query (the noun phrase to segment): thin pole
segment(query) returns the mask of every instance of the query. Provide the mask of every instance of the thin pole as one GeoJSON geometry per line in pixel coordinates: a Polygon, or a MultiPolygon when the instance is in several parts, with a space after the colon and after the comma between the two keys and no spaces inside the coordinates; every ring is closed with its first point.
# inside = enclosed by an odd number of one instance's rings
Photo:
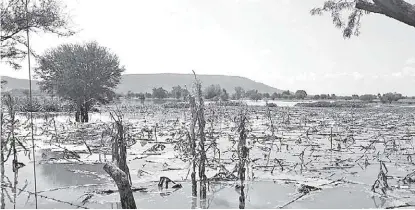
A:
{"type": "Polygon", "coordinates": [[[330,135],[330,141],[331,151],[333,149],[332,146],[332,128],[331,126],[330,135]]]}
{"type": "Polygon", "coordinates": [[[27,45],[28,66],[29,80],[29,96],[30,112],[31,132],[32,147],[33,161],[33,167],[34,181],[34,185],[35,205],[36,209],[38,208],[37,195],[37,188],[36,169],[36,165],[35,150],[33,121],[32,110],[32,84],[30,54],[30,50],[29,31],[29,27],[28,6],[28,0],[26,0],[26,6],[25,4],[26,14],[26,25],[27,45]]]}

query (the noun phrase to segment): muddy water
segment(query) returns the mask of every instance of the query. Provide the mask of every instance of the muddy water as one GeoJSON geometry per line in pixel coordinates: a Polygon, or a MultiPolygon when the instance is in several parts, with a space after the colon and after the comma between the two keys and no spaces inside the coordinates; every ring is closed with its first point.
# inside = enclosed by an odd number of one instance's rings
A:
{"type": "MultiPolygon", "coordinates": [[[[306,182],[311,185],[318,185],[342,178],[354,183],[331,184],[318,191],[309,194],[284,208],[381,208],[403,204],[394,202],[395,198],[409,202],[413,200],[412,186],[399,189],[396,182],[414,169],[414,164],[409,162],[403,152],[395,151],[385,160],[389,170],[388,181],[391,188],[388,200],[383,200],[369,191],[379,173],[379,162],[374,158],[383,158],[375,153],[368,155],[370,165],[366,167],[360,166],[364,161],[356,161],[364,153],[359,146],[369,145],[373,133],[382,132],[387,140],[413,132],[413,118],[408,118],[408,113],[413,113],[413,109],[406,111],[393,110],[389,113],[379,112],[372,109],[368,109],[363,112],[356,112],[361,117],[354,122],[362,128],[354,131],[356,142],[349,150],[329,151],[330,145],[326,133],[330,131],[325,123],[321,125],[320,133],[310,134],[310,139],[297,140],[301,134],[301,128],[279,123],[279,127],[284,130],[283,141],[289,145],[277,153],[271,154],[272,158],[284,159],[284,172],[277,167],[273,174],[266,168],[255,168],[256,181],[249,183],[247,189],[246,208],[273,208],[284,205],[299,196],[297,192],[298,184],[306,182]],[[303,174],[297,165],[301,151],[306,151],[306,162],[310,162],[303,174]],[[396,131],[391,129],[391,125],[396,125],[396,131]],[[376,119],[387,120],[385,124],[376,119]],[[285,178],[292,180],[285,182],[285,178]]],[[[46,159],[54,157],[54,161],[42,161],[41,148],[45,149],[49,144],[49,138],[41,138],[37,144],[38,155],[37,176],[39,208],[120,208],[118,194],[98,194],[104,190],[115,190],[116,187],[103,170],[97,154],[90,156],[82,144],[73,145],[69,144],[62,145],[78,152],[86,163],[70,160],[62,160],[62,152],[49,152],[46,159]]],[[[167,176],[178,181],[187,174],[187,165],[175,157],[173,145],[166,142],[171,132],[165,132],[157,140],[166,144],[166,148],[162,154],[149,156],[143,159],[143,152],[152,146],[155,142],[141,141],[147,144],[135,144],[129,151],[129,164],[134,187],[146,187],[148,192],[134,192],[138,208],[190,208],[192,204],[190,184],[182,181],[183,188],[176,191],[158,189],[155,181],[161,176],[167,176]],[[147,170],[151,175],[137,176],[137,169],[147,170]],[[167,168],[172,168],[180,170],[163,170],[167,168]]],[[[33,162],[21,152],[18,160],[27,165],[19,170],[17,195],[15,208],[35,208],[34,197],[27,192],[33,192],[33,162]]],[[[232,183],[211,184],[206,203],[207,208],[239,208],[239,195],[234,187],[236,183],[232,183]]],[[[234,165],[231,160],[232,141],[220,137],[218,143],[224,163],[230,170],[234,165]]],[[[10,159],[6,166],[6,208],[13,208],[13,194],[10,188],[14,181],[10,159]]],[[[130,116],[136,128],[140,128],[142,122],[134,119],[144,119],[153,122],[163,122],[164,127],[159,130],[179,129],[166,120],[158,120],[157,115],[152,113],[144,116],[130,116]]],[[[268,142],[258,142],[252,150],[252,159],[259,158],[255,166],[265,166],[266,159],[261,148],[268,142]]],[[[320,122],[331,122],[333,118],[328,118],[323,111],[332,112],[328,109],[316,109],[320,115],[310,116],[315,127],[320,122]]],[[[254,123],[255,135],[262,136],[265,129],[261,118],[254,123]]],[[[297,127],[303,109],[292,109],[291,122],[297,121],[297,127]]],[[[93,121],[109,121],[108,113],[94,114],[93,121]]],[[[385,152],[387,142],[376,144],[376,151],[385,152]]],[[[66,123],[68,116],[59,116],[56,121],[66,123]]],[[[406,145],[405,140],[395,141],[404,149],[406,145]]],[[[166,113],[160,112],[164,118],[177,119],[172,116],[167,117],[166,113]]],[[[208,177],[215,175],[213,167],[209,172],[208,177]]],[[[37,124],[42,123],[42,118],[34,120],[37,124]]],[[[94,128],[92,123],[88,128],[97,129],[98,122],[94,128]]],[[[339,145],[340,136],[334,144],[339,145]]],[[[412,148],[403,151],[412,153],[412,148]]],[[[175,115],[180,115],[182,111],[176,111],[175,115]]],[[[352,123],[337,120],[343,124],[352,123]]],[[[332,129],[336,132],[345,132],[341,130],[332,129]]],[[[224,132],[230,133],[228,126],[224,132]]],[[[259,116],[257,112],[252,116],[259,116]]],[[[27,146],[30,149],[30,141],[27,146]]],[[[59,127],[60,131],[65,130],[59,127]]]]}
{"type": "MultiPolygon", "coordinates": [[[[119,195],[115,193],[108,195],[95,194],[88,202],[82,203],[88,193],[116,188],[108,179],[98,177],[105,174],[101,164],[88,165],[70,164],[43,164],[37,166],[38,172],[38,189],[40,197],[38,199],[38,208],[77,208],[81,206],[88,208],[120,208],[119,199],[119,195]]],[[[363,191],[360,186],[356,187],[348,186],[350,187],[344,187],[324,189],[320,192],[315,192],[288,206],[285,208],[373,208],[377,207],[369,194],[363,191]]],[[[275,208],[284,205],[299,195],[294,184],[287,184],[275,183],[270,181],[247,182],[247,188],[246,208],[275,208]]],[[[183,188],[175,191],[170,189],[159,190],[155,183],[145,183],[139,187],[147,187],[147,192],[135,192],[134,195],[138,208],[191,208],[192,204],[191,194],[191,185],[187,182],[182,182],[183,188]]],[[[234,187],[234,183],[211,183],[206,204],[207,208],[238,208],[239,202],[239,194],[234,187]]],[[[34,199],[33,195],[28,198],[28,193],[23,192],[18,196],[17,201],[16,208],[34,208],[34,199]]],[[[32,180],[31,167],[29,165],[20,171],[18,187],[21,187],[26,180],[32,180]]],[[[12,208],[14,205],[6,200],[6,208],[12,208]]],[[[27,186],[26,190],[31,190],[31,186],[27,186]]],[[[199,207],[199,201],[195,204],[199,207]]],[[[31,181],[27,184],[32,185],[31,181]]],[[[8,190],[12,196],[11,190],[8,190]]]]}
{"type": "MultiPolygon", "coordinates": [[[[118,193],[108,194],[100,194],[94,193],[109,189],[116,190],[115,186],[102,169],[103,164],[55,163],[43,163],[37,165],[38,208],[77,208],[81,207],[92,208],[120,208],[118,193]],[[87,202],[83,203],[88,194],[94,194],[87,202]]],[[[340,187],[324,189],[320,191],[311,193],[300,200],[289,205],[285,208],[373,208],[380,207],[381,201],[371,198],[370,193],[366,192],[364,185],[346,185],[340,187]]],[[[297,191],[298,186],[292,183],[285,183],[269,181],[255,181],[247,183],[246,192],[246,208],[275,208],[286,204],[300,195],[297,191]]],[[[183,188],[176,190],[169,189],[159,190],[156,182],[142,183],[133,183],[133,187],[143,187],[147,188],[146,192],[134,192],[136,203],[139,208],[192,208],[191,187],[190,182],[182,182],[183,188]]],[[[208,196],[206,203],[207,208],[238,208],[239,202],[239,193],[235,188],[235,182],[223,182],[221,183],[211,183],[209,189],[208,196]]],[[[27,191],[33,192],[33,168],[31,162],[20,157],[23,162],[28,161],[28,165],[19,170],[18,179],[18,189],[27,185],[23,192],[18,195],[16,201],[16,208],[35,208],[34,196],[27,193],[27,191]]],[[[6,175],[12,183],[14,176],[9,169],[6,175]]],[[[13,208],[12,202],[6,198],[6,208],[13,208]]],[[[12,199],[13,195],[11,188],[6,188],[12,199]]],[[[200,206],[199,200],[195,205],[200,206]]]]}

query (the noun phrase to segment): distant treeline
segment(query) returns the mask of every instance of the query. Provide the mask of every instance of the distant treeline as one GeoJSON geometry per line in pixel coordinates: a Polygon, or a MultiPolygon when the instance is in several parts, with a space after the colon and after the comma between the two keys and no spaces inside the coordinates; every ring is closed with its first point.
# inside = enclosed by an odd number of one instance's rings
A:
{"type": "MultiPolygon", "coordinates": [[[[294,92],[287,90],[280,93],[275,92],[271,94],[267,93],[261,93],[257,90],[245,90],[241,87],[236,87],[233,93],[229,94],[226,90],[219,85],[210,85],[203,90],[203,97],[208,100],[222,101],[246,99],[253,100],[308,100],[358,100],[366,102],[374,102],[391,103],[403,99],[415,99],[415,97],[408,97],[398,93],[393,93],[391,92],[382,94],[378,93],[377,95],[371,94],[366,94],[360,95],[354,94],[350,96],[338,96],[334,94],[324,94],[308,95],[305,90],[298,90],[294,92]]],[[[129,99],[134,98],[144,100],[147,98],[161,99],[172,98],[186,101],[189,95],[189,90],[178,85],[173,87],[171,90],[166,90],[161,87],[153,88],[152,92],[140,93],[136,93],[129,91],[125,94],[115,94],[116,98],[124,97],[129,99]]],[[[8,91],[11,95],[18,96],[23,96],[23,98],[27,98],[29,94],[29,91],[25,89],[16,89],[8,91]]],[[[36,98],[45,98],[54,97],[53,95],[49,95],[41,91],[34,91],[33,94],[36,98]]]]}
{"type": "MultiPolygon", "coordinates": [[[[358,95],[356,94],[349,96],[338,96],[334,94],[324,94],[308,95],[305,90],[298,90],[294,92],[287,90],[280,93],[275,92],[271,94],[269,93],[261,93],[257,90],[246,90],[241,87],[235,87],[234,91],[231,95],[223,88],[217,84],[215,85],[211,85],[205,88],[203,92],[204,98],[208,100],[217,100],[226,101],[230,99],[235,100],[245,99],[256,100],[274,100],[278,99],[295,100],[359,100],[368,102],[379,101],[383,103],[391,103],[398,100],[408,98],[415,99],[415,97],[406,97],[399,93],[393,93],[391,92],[377,95],[369,94],[358,95]]],[[[157,98],[155,99],[174,98],[180,100],[186,100],[189,95],[189,90],[178,85],[173,87],[171,90],[166,90],[161,87],[153,88],[152,93],[134,93],[130,91],[126,94],[120,94],[119,96],[130,98],[138,98],[143,100],[147,98],[157,98]]]]}

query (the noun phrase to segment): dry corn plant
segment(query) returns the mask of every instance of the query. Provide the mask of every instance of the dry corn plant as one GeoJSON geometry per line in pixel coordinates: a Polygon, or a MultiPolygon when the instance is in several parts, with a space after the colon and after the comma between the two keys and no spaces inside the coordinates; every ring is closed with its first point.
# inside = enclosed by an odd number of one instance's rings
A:
{"type": "Polygon", "coordinates": [[[196,166],[198,166],[199,183],[200,189],[199,188],[200,204],[200,208],[206,208],[207,184],[206,167],[207,159],[205,146],[206,142],[206,138],[205,127],[206,124],[204,110],[204,102],[201,88],[201,84],[197,77],[194,71],[193,72],[195,78],[193,95],[192,93],[189,97],[190,108],[191,114],[191,118],[190,127],[187,135],[189,141],[191,157],[191,165],[192,171],[191,175],[192,183],[192,208],[196,208],[197,189],[196,174],[196,166]],[[199,140],[197,145],[197,139],[199,140]]]}
{"type": "MultiPolygon", "coordinates": [[[[18,170],[26,165],[20,161],[19,163],[18,156],[18,146],[23,150],[25,154],[29,154],[29,151],[24,145],[23,139],[27,137],[19,138],[16,136],[17,132],[17,128],[19,125],[19,120],[16,119],[16,110],[17,106],[16,103],[16,99],[10,96],[10,94],[6,94],[2,99],[7,111],[7,116],[2,115],[2,138],[5,133],[6,135],[5,141],[2,140],[2,173],[4,170],[4,163],[7,162],[11,155],[13,155],[12,166],[12,170],[14,173],[14,181],[11,187],[13,195],[13,201],[12,201],[15,209],[16,205],[16,201],[18,193],[17,194],[18,176],[18,170]],[[5,126],[6,130],[3,130],[3,126],[5,126]],[[4,152],[8,153],[4,156],[4,152]]],[[[2,181],[2,188],[5,187],[5,183],[2,181]]]]}
{"type": "Polygon", "coordinates": [[[191,175],[192,191],[192,209],[195,209],[197,204],[196,205],[197,199],[197,188],[196,173],[197,159],[198,159],[196,151],[196,137],[195,128],[197,121],[197,107],[194,96],[190,95],[189,98],[190,107],[191,113],[191,118],[190,127],[188,133],[188,138],[190,147],[191,161],[191,165],[192,171],[191,175]]]}
{"type": "Polygon", "coordinates": [[[57,128],[56,124],[55,115],[51,114],[46,112],[43,116],[43,124],[40,126],[41,132],[40,136],[41,135],[45,135],[49,136],[50,135],[51,137],[49,141],[49,145],[51,145],[53,140],[55,140],[55,143],[59,143],[58,129],[57,128]],[[50,130],[50,128],[53,128],[53,130],[50,130]]]}
{"type": "Polygon", "coordinates": [[[383,195],[386,195],[386,193],[389,188],[387,177],[388,170],[386,166],[383,161],[379,161],[380,167],[379,173],[377,178],[372,186],[371,190],[375,193],[377,189],[380,189],[383,195]]]}
{"type": "Polygon", "coordinates": [[[207,188],[207,177],[205,173],[206,167],[206,162],[207,160],[205,147],[206,137],[205,130],[204,132],[206,121],[205,123],[204,106],[204,102],[201,88],[201,84],[199,80],[196,78],[196,74],[193,72],[195,76],[195,80],[197,103],[197,112],[198,135],[200,139],[199,142],[199,169],[200,189],[201,207],[203,208],[205,204],[204,202],[206,198],[207,188]]]}
{"type": "MultiPolygon", "coordinates": [[[[266,117],[268,120],[268,128],[271,132],[271,137],[270,135],[271,141],[271,146],[268,153],[267,158],[266,166],[268,166],[272,150],[273,150],[274,143],[276,138],[275,133],[275,132],[279,132],[277,131],[279,130],[275,131],[274,123],[273,121],[271,112],[269,107],[267,105],[266,108],[266,117]]],[[[277,152],[280,151],[280,147],[279,149],[277,145],[277,152]]],[[[282,142],[280,139],[280,146],[282,146],[282,142]]]]}
{"type": "MultiPolygon", "coordinates": [[[[206,148],[206,152],[210,149],[214,150],[213,151],[213,156],[211,164],[213,166],[216,162],[216,164],[220,165],[220,151],[218,147],[217,141],[218,137],[215,136],[215,126],[219,119],[219,113],[217,112],[215,112],[215,108],[211,107],[210,108],[210,114],[207,121],[209,122],[209,135],[210,145],[209,143],[207,150],[206,148]],[[216,159],[216,154],[218,154],[218,159],[216,159]]],[[[222,130],[219,130],[219,134],[218,134],[220,137],[220,131],[222,130]]],[[[219,105],[221,104],[217,105],[215,106],[221,106],[219,105]]]]}
{"type": "MultiPolygon", "coordinates": [[[[307,165],[313,161],[311,160],[308,162],[306,164],[304,159],[305,153],[306,149],[307,151],[308,146],[306,147],[302,150],[298,156],[299,156],[300,163],[296,163],[293,168],[294,171],[299,164],[300,168],[300,173],[302,173],[304,169],[307,169],[307,165]]],[[[311,154],[310,155],[311,157],[311,154]]]]}
{"type": "Polygon", "coordinates": [[[246,128],[247,119],[246,114],[244,110],[241,110],[240,114],[239,115],[239,123],[237,131],[239,135],[238,150],[238,175],[240,182],[239,189],[240,187],[239,208],[244,210],[245,206],[245,181],[247,169],[248,168],[249,150],[247,146],[247,135],[248,131],[246,128]]]}

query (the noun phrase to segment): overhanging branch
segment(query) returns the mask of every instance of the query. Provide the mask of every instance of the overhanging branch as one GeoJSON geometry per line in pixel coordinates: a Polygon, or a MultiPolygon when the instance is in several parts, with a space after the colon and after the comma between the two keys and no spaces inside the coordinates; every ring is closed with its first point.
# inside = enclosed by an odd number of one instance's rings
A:
{"type": "Polygon", "coordinates": [[[381,8],[376,5],[372,3],[367,2],[362,0],[361,0],[357,2],[356,1],[356,6],[354,6],[358,9],[364,10],[370,12],[376,13],[383,14],[381,8]]]}
{"type": "Polygon", "coordinates": [[[373,0],[374,4],[363,0],[359,0],[356,4],[356,8],[375,13],[382,14],[411,26],[415,27],[415,6],[403,0],[373,0]]]}

